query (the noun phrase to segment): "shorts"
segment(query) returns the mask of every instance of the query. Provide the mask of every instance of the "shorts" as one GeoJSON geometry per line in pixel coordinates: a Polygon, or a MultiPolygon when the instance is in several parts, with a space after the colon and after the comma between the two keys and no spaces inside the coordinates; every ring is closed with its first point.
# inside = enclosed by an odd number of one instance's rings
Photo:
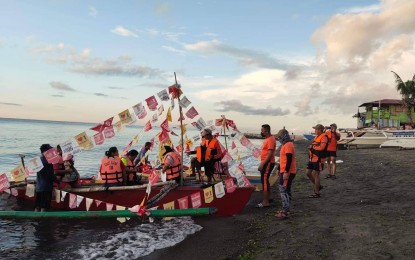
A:
{"type": "Polygon", "coordinates": [[[336,151],[327,151],[327,157],[338,157],[336,155],[336,151]]]}
{"type": "Polygon", "coordinates": [[[270,187],[269,178],[272,171],[275,166],[275,163],[269,163],[265,165],[264,166],[260,173],[261,173],[261,181],[263,189],[263,191],[269,191],[270,189],[270,187]]]}
{"type": "Polygon", "coordinates": [[[307,167],[307,169],[317,171],[322,171],[324,168],[324,164],[320,162],[308,162],[307,167]]]}

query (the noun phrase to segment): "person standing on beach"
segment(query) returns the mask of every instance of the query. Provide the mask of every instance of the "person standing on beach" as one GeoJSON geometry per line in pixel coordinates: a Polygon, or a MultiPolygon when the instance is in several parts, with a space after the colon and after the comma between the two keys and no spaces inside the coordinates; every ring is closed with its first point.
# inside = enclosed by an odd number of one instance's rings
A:
{"type": "Polygon", "coordinates": [[[330,130],[326,131],[325,134],[326,134],[328,138],[327,155],[327,161],[328,175],[324,178],[327,179],[336,179],[336,160],[337,142],[340,138],[340,133],[336,132],[338,126],[334,123],[330,125],[330,130]]]}
{"type": "Polygon", "coordinates": [[[318,124],[312,128],[316,129],[315,130],[316,137],[314,139],[312,144],[308,147],[309,153],[309,161],[307,167],[306,174],[310,180],[313,184],[314,190],[314,194],[310,195],[309,198],[320,198],[320,190],[324,187],[320,185],[320,173],[323,169],[324,163],[323,163],[326,157],[326,148],[328,143],[328,139],[324,132],[324,125],[318,124]]]}
{"type": "Polygon", "coordinates": [[[43,167],[38,173],[37,171],[36,180],[36,190],[35,207],[35,211],[39,211],[44,212],[50,209],[52,197],[53,183],[55,182],[60,183],[60,181],[55,177],[53,165],[49,163],[43,153],[47,151],[52,148],[49,144],[41,144],[40,150],[42,154],[41,159],[43,167]]]}
{"type": "Polygon", "coordinates": [[[287,218],[289,213],[290,207],[291,197],[291,186],[294,179],[296,175],[296,160],[294,144],[292,139],[291,139],[288,130],[282,129],[277,133],[276,138],[282,145],[280,150],[279,177],[279,189],[281,198],[282,206],[282,210],[279,211],[274,215],[279,218],[287,218]]]}
{"type": "Polygon", "coordinates": [[[272,171],[275,165],[276,143],[276,139],[271,133],[271,127],[267,124],[261,125],[261,136],[265,138],[262,145],[261,154],[261,161],[258,167],[258,171],[260,171],[263,190],[263,199],[261,203],[259,203],[256,207],[260,208],[269,206],[270,194],[270,187],[269,178],[272,171]]]}

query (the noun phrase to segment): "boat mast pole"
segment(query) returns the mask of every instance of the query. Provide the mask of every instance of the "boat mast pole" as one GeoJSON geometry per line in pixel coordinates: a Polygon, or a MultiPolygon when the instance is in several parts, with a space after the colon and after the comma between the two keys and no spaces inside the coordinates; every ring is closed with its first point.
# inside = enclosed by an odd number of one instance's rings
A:
{"type": "MultiPolygon", "coordinates": [[[[179,104],[179,114],[181,130],[181,147],[182,145],[181,154],[181,162],[183,166],[184,153],[184,149],[183,132],[183,127],[182,112],[182,108],[180,105],[180,91],[178,91],[177,96],[179,104]]],[[[183,167],[181,167],[180,174],[180,186],[183,186],[183,167]]],[[[175,84],[177,89],[181,89],[180,88],[177,82],[176,74],[174,71],[175,84]]]]}
{"type": "Polygon", "coordinates": [[[223,134],[225,139],[225,143],[226,151],[228,151],[227,143],[226,128],[226,124],[227,124],[225,116],[223,116],[223,123],[222,125],[224,134],[223,134]]]}
{"type": "Polygon", "coordinates": [[[379,100],[378,109],[378,122],[377,129],[380,130],[380,114],[381,100],[379,100]]]}

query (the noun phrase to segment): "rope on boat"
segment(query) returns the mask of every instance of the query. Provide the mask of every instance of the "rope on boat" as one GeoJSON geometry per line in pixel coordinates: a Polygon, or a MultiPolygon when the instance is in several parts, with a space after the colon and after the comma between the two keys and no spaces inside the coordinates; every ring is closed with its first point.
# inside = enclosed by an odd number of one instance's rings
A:
{"type": "Polygon", "coordinates": [[[146,207],[148,208],[152,207],[159,201],[167,195],[168,193],[169,192],[179,186],[179,184],[175,182],[171,183],[170,183],[164,186],[157,195],[153,196],[152,198],[147,201],[146,207]]]}

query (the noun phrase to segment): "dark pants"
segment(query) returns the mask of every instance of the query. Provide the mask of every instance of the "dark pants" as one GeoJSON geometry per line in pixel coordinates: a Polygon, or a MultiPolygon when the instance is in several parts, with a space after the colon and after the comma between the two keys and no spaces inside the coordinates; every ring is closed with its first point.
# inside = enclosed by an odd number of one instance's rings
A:
{"type": "Polygon", "coordinates": [[[50,209],[51,205],[52,193],[52,191],[43,191],[41,192],[36,192],[35,204],[35,208],[37,208],[50,209]]]}
{"type": "Polygon", "coordinates": [[[291,188],[294,177],[295,179],[295,174],[290,174],[289,178],[288,179],[287,185],[284,187],[283,182],[283,174],[280,174],[279,179],[279,188],[282,204],[283,211],[286,213],[288,213],[290,209],[290,204],[292,197],[291,192],[291,188]]]}

